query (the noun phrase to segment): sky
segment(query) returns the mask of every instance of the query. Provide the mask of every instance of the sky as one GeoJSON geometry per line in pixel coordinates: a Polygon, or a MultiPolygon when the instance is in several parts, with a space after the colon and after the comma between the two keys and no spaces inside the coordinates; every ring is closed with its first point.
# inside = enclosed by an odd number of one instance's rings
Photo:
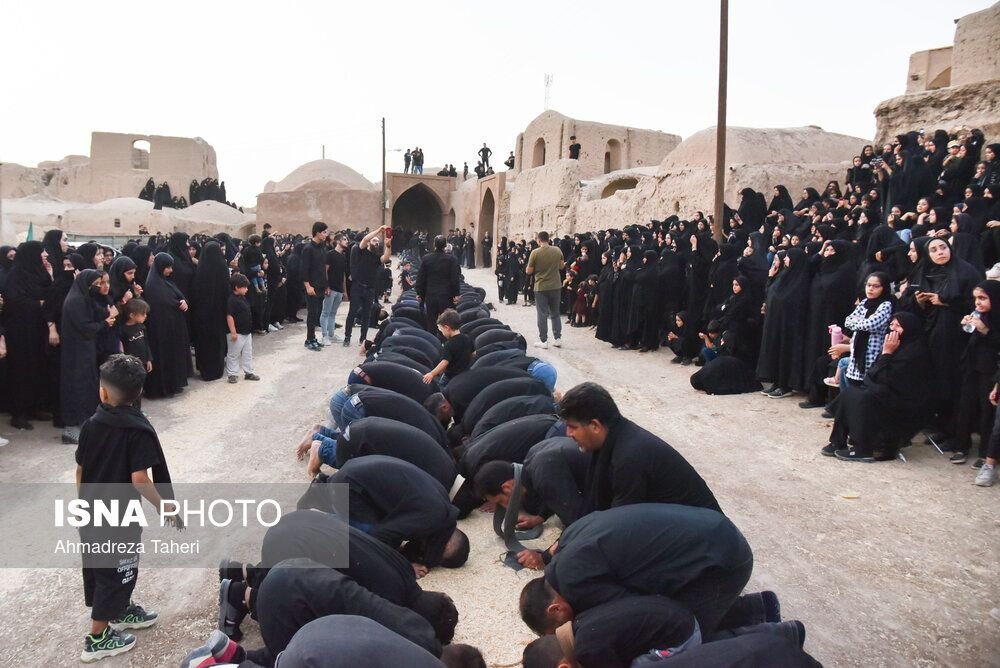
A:
{"type": "MultiPolygon", "coordinates": [[[[544,74],[553,75],[549,107],[573,118],[666,131],[686,137],[716,123],[719,2],[661,0],[614,3],[579,0],[472,2],[464,1],[260,2],[256,0],[160,3],[0,0],[0,100],[0,161],[31,165],[73,154],[88,154],[91,131],[202,137],[214,147],[229,197],[249,206],[268,180],[279,180],[298,166],[322,156],[347,164],[375,182],[381,179],[380,120],[387,118],[387,170],[402,170],[402,147],[422,146],[427,167],[476,161],[476,150],[486,141],[500,164],[525,126],[544,109],[544,74]]],[[[953,43],[955,18],[991,6],[988,0],[841,0],[834,2],[791,0],[731,0],[730,9],[728,124],[757,127],[820,126],[826,130],[870,139],[876,130],[872,111],[879,101],[904,93],[910,53],[953,43]]]]}

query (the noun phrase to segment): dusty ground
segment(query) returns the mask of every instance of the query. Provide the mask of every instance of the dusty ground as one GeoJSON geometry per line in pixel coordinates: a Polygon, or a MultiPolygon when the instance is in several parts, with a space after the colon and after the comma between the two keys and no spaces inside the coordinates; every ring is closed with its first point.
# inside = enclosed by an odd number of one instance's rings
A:
{"type": "MultiPolygon", "coordinates": [[[[1000,487],[984,489],[972,486],[973,470],[950,464],[927,445],[915,445],[908,450],[909,461],[870,465],[841,463],[818,455],[830,425],[815,411],[798,410],[795,399],[773,400],[757,395],[710,397],[693,392],[687,380],[694,367],[671,366],[664,351],[648,355],[610,350],[586,330],[566,329],[566,347],[541,355],[558,367],[562,390],[586,379],[601,382],[615,395],[624,413],[678,448],[708,481],[728,516],[741,528],[755,550],[756,566],[750,587],[775,589],[781,597],[784,617],[801,619],[808,628],[807,650],[830,666],[1000,666],[999,623],[989,615],[1000,603],[995,573],[999,549],[997,510],[1000,487]]],[[[255,340],[257,371],[264,381],[234,385],[194,381],[180,398],[143,404],[160,434],[176,481],[209,482],[236,474],[250,480],[296,481],[304,474],[291,452],[304,427],[323,416],[327,398],[357,360],[354,352],[338,346],[316,354],[303,349],[301,324],[255,340]]],[[[0,666],[75,666],[88,620],[77,570],[6,570],[0,583],[0,666]]],[[[461,525],[474,541],[470,561],[462,570],[432,572],[422,583],[425,588],[448,591],[462,612],[456,640],[479,645],[491,666],[516,666],[531,635],[516,614],[517,593],[532,573],[515,573],[497,563],[503,549],[484,515],[476,513],[461,525]]],[[[158,626],[138,633],[139,645],[131,654],[102,662],[105,666],[177,666],[188,649],[201,644],[215,625],[217,585],[214,569],[141,570],[135,598],[162,614],[158,626]]],[[[73,447],[60,445],[57,430],[39,425],[33,432],[14,432],[5,424],[0,429],[13,443],[0,452],[0,481],[72,481],[73,447]]],[[[499,306],[499,317],[532,340],[535,309],[499,306]]],[[[496,295],[492,274],[482,270],[466,273],[469,281],[496,295]]],[[[246,645],[260,644],[253,623],[248,621],[246,645]]]]}

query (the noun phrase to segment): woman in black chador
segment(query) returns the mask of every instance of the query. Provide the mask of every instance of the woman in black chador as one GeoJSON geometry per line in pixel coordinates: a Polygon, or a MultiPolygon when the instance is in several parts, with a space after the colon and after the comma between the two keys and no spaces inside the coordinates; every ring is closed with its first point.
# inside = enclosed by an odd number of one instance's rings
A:
{"type": "Polygon", "coordinates": [[[184,296],[171,279],[173,260],[168,253],[158,253],[154,260],[153,268],[148,277],[144,296],[151,309],[146,323],[147,335],[152,355],[153,370],[146,379],[145,395],[152,398],[167,397],[180,392],[187,384],[187,380],[192,371],[189,340],[185,316],[188,306],[184,296]]]}
{"type": "Polygon", "coordinates": [[[196,365],[203,380],[211,381],[222,377],[226,352],[226,308],[229,292],[229,271],[219,243],[214,241],[209,241],[202,250],[194,281],[194,293],[192,309],[192,316],[196,365]]]}
{"type": "Polygon", "coordinates": [[[806,371],[804,346],[808,311],[809,283],[808,263],[805,251],[796,248],[776,254],[776,261],[781,263],[767,290],[761,345],[758,362],[757,373],[762,380],[773,382],[773,388],[766,394],[773,398],[781,398],[806,387],[806,371]]]}
{"type": "Polygon", "coordinates": [[[62,438],[64,443],[77,443],[81,424],[93,415],[99,403],[98,340],[102,333],[109,330],[114,320],[115,311],[110,313],[107,305],[108,283],[103,272],[87,268],[77,275],[63,305],[61,327],[60,417],[65,427],[62,438]]]}
{"type": "Polygon", "coordinates": [[[11,425],[19,429],[33,429],[30,419],[39,419],[47,398],[46,350],[50,334],[43,312],[43,303],[52,281],[42,243],[38,241],[27,241],[18,246],[13,264],[7,276],[3,292],[3,321],[7,352],[9,385],[18,389],[11,395],[11,425]]]}

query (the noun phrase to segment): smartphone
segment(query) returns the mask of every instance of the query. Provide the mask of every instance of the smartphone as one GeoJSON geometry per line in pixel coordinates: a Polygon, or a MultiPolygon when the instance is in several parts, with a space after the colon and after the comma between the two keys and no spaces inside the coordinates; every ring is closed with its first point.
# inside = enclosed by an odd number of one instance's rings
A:
{"type": "Polygon", "coordinates": [[[393,235],[393,228],[389,227],[385,230],[385,238],[391,240],[393,235]]]}

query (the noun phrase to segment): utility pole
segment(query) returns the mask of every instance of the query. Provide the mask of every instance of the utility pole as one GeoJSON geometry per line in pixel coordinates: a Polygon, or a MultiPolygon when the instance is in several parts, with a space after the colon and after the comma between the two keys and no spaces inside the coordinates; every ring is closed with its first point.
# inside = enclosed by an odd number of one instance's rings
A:
{"type": "Polygon", "coordinates": [[[544,76],[544,110],[548,110],[550,106],[550,94],[554,79],[554,75],[546,73],[544,76]]]}
{"type": "Polygon", "coordinates": [[[386,209],[387,205],[386,198],[386,156],[385,133],[385,119],[383,116],[381,125],[382,131],[382,184],[381,207],[381,223],[384,227],[386,220],[386,209]]]}
{"type": "Polygon", "coordinates": [[[719,70],[717,136],[715,180],[715,202],[712,229],[715,239],[720,242],[724,240],[723,223],[725,187],[725,173],[726,141],[728,46],[728,0],[721,0],[720,15],[719,70]]]}
{"type": "Polygon", "coordinates": [[[321,158],[325,160],[325,144],[322,144],[321,147],[321,158]]]}

